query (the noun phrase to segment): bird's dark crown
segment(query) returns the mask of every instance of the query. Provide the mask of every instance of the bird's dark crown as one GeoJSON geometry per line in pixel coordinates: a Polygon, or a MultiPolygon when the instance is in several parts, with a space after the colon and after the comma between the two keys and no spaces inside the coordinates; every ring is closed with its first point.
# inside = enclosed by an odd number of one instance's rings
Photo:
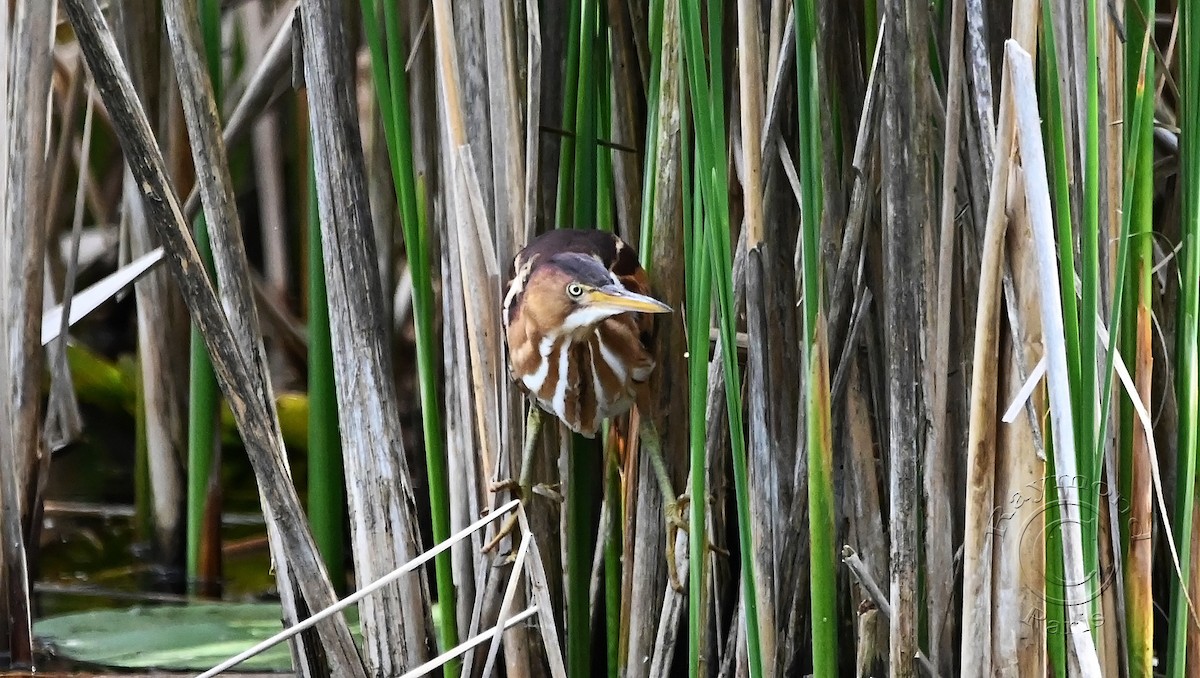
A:
{"type": "Polygon", "coordinates": [[[612,283],[612,276],[606,267],[598,260],[592,256],[575,252],[564,252],[552,256],[543,264],[554,267],[574,281],[593,287],[599,288],[612,283]]]}

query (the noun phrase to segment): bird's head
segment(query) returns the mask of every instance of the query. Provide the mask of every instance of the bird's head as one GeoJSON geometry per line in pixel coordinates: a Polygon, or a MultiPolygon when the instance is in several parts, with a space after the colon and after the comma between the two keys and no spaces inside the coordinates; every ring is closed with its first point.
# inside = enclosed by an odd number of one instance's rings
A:
{"type": "Polygon", "coordinates": [[[630,291],[595,257],[577,252],[565,252],[551,256],[532,271],[523,295],[522,306],[550,326],[558,328],[562,332],[572,334],[588,330],[607,318],[630,312],[655,314],[673,312],[669,306],[649,296],[630,291]]]}

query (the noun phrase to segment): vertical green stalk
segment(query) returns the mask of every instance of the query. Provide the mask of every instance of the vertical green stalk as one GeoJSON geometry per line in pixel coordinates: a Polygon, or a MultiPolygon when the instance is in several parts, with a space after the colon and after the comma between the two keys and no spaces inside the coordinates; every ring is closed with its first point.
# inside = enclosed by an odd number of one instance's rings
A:
{"type": "Polygon", "coordinates": [[[1042,516],[1046,530],[1045,551],[1046,575],[1044,579],[1045,589],[1044,593],[1045,607],[1042,622],[1047,645],[1049,667],[1057,678],[1066,678],[1068,662],[1065,631],[1068,627],[1064,602],[1066,598],[1063,555],[1062,515],[1054,464],[1053,439],[1048,418],[1045,437],[1047,474],[1044,480],[1043,493],[1046,509],[1042,516]]]}
{"type": "MultiPolygon", "coordinates": [[[[701,243],[703,231],[699,167],[693,168],[691,143],[682,143],[681,148],[681,172],[683,177],[691,177],[693,190],[688,190],[689,182],[684,180],[684,247],[685,253],[688,346],[707,346],[711,320],[711,269],[708,263],[707,250],[701,243]]],[[[700,675],[700,664],[703,654],[707,541],[705,514],[707,501],[692,500],[689,509],[689,676],[696,678],[700,675]]],[[[688,358],[690,493],[692,497],[707,497],[705,470],[707,429],[706,406],[708,387],[708,351],[689,351],[688,358]]],[[[686,134],[680,134],[685,140],[691,137],[686,134]]],[[[683,117],[685,127],[687,118],[683,117]]]]}
{"type": "MultiPolygon", "coordinates": [[[[1152,180],[1153,166],[1141,156],[1144,150],[1153,151],[1149,146],[1142,146],[1143,140],[1152,138],[1152,121],[1149,110],[1149,99],[1146,95],[1146,65],[1137,77],[1133,93],[1133,114],[1130,129],[1138,131],[1129,138],[1123,182],[1121,229],[1119,234],[1113,306],[1108,328],[1114,341],[1121,331],[1130,245],[1133,238],[1132,232],[1136,201],[1138,202],[1137,213],[1144,221],[1138,226],[1144,231],[1149,225],[1149,215],[1152,208],[1152,186],[1137,187],[1138,172],[1149,173],[1152,180]],[[1142,168],[1142,162],[1146,162],[1148,167],[1142,168]]],[[[1107,413],[1111,400],[1116,351],[1108,351],[1105,364],[1101,411],[1107,413]]],[[[1100,419],[1098,432],[1094,443],[1095,449],[1102,449],[1109,417],[1105,416],[1100,419]]],[[[1149,34],[1143,33],[1146,43],[1138,48],[1142,64],[1147,64],[1149,34]]],[[[1099,496],[1097,487],[1095,494],[1097,501],[1099,496]]]]}
{"type": "Polygon", "coordinates": [[[344,473],[341,451],[335,387],[322,240],[313,160],[310,152],[308,164],[308,285],[309,309],[308,384],[309,406],[308,443],[308,515],[314,538],[335,587],[340,590],[346,583],[343,551],[345,498],[344,473]]]}
{"type": "MultiPolygon", "coordinates": [[[[442,427],[439,395],[437,389],[439,375],[436,348],[437,335],[434,316],[434,302],[429,252],[427,205],[424,182],[418,179],[417,218],[411,233],[405,235],[405,242],[410,244],[410,263],[414,284],[414,320],[420,393],[422,405],[422,418],[434,542],[441,543],[450,537],[449,484],[446,458],[441,436],[442,427]]],[[[439,629],[441,647],[444,651],[458,644],[458,627],[456,613],[456,599],[450,550],[437,555],[435,562],[436,585],[442,622],[439,629]]],[[[446,676],[458,676],[461,665],[457,660],[447,665],[446,676]]]]}
{"type": "Polygon", "coordinates": [[[581,20],[578,34],[572,34],[579,44],[578,76],[576,83],[575,136],[573,186],[573,227],[582,228],[595,226],[597,218],[597,102],[599,85],[595,52],[599,30],[599,9],[597,0],[580,0],[580,10],[581,20]]]}
{"type": "MultiPolygon", "coordinates": [[[[1099,207],[1099,164],[1099,97],[1097,33],[1098,29],[1097,0],[1087,0],[1086,104],[1087,112],[1085,135],[1084,198],[1084,220],[1081,233],[1082,329],[1080,338],[1081,360],[1080,390],[1075,399],[1084,428],[1076,438],[1082,442],[1077,451],[1078,470],[1088,506],[1097,506],[1099,488],[1100,450],[1096,445],[1097,345],[1096,321],[1098,317],[1100,296],[1099,207]]],[[[1097,512],[1084,512],[1081,527],[1084,572],[1098,572],[1097,525],[1097,512]]],[[[1089,579],[1089,593],[1094,593],[1095,582],[1089,579]]]]}
{"type": "Polygon", "coordinates": [[[570,453],[566,457],[568,468],[568,486],[565,498],[567,530],[566,540],[567,572],[566,613],[567,675],[585,678],[591,675],[591,641],[590,588],[592,557],[596,543],[597,510],[599,494],[595,479],[595,461],[600,450],[596,440],[590,440],[578,434],[572,434],[570,453]]]}
{"type": "MultiPolygon", "coordinates": [[[[1049,143],[1049,165],[1052,169],[1053,206],[1058,229],[1059,269],[1068,376],[1072,393],[1085,393],[1081,384],[1081,369],[1080,323],[1075,288],[1074,234],[1070,198],[1071,173],[1066,145],[1065,120],[1072,113],[1064,109],[1060,90],[1055,28],[1050,3],[1042,3],[1042,10],[1044,47],[1039,51],[1042,74],[1043,100],[1047,106],[1043,112],[1049,143]]],[[[1044,496],[1047,509],[1045,516],[1045,606],[1042,623],[1047,645],[1049,665],[1058,677],[1067,675],[1066,639],[1061,630],[1065,627],[1063,551],[1062,524],[1053,454],[1049,451],[1053,441],[1048,428],[1044,437],[1047,446],[1044,496]]],[[[1091,426],[1085,426],[1080,409],[1076,407],[1072,414],[1077,441],[1091,435],[1091,426]]],[[[1085,327],[1092,328],[1095,323],[1087,323],[1085,327]]]]}
{"type": "MultiPolygon", "coordinates": [[[[215,374],[198,328],[193,324],[190,332],[188,428],[187,535],[187,576],[191,590],[200,577],[199,564],[208,482],[212,470],[214,446],[216,442],[217,412],[219,394],[215,374]]],[[[202,216],[195,221],[195,242],[211,277],[214,266],[207,226],[202,216]]]]}
{"type": "MultiPolygon", "coordinates": [[[[684,140],[679,145],[679,173],[683,178],[683,242],[685,281],[684,298],[689,346],[707,346],[709,325],[712,321],[712,272],[703,246],[697,244],[703,234],[700,173],[694,163],[688,112],[688,100],[684,97],[679,103],[679,138],[684,140]]],[[[700,676],[700,664],[703,654],[706,563],[707,544],[706,521],[707,502],[691,502],[688,509],[688,673],[691,678],[700,676]]],[[[707,420],[705,411],[708,395],[708,350],[691,350],[688,354],[688,454],[691,472],[688,490],[692,497],[708,497],[707,483],[704,477],[704,454],[708,440],[707,420]]]]}
{"type": "Polygon", "coordinates": [[[571,0],[571,11],[568,30],[567,49],[564,78],[562,124],[564,133],[560,140],[560,153],[556,203],[555,226],[562,227],[567,224],[567,220],[575,215],[573,193],[575,186],[573,177],[575,145],[577,98],[580,56],[581,6],[590,0],[571,0]]]}
{"type": "Polygon", "coordinates": [[[875,56],[875,51],[878,39],[879,27],[879,20],[877,10],[877,0],[864,0],[865,34],[864,47],[866,50],[865,58],[863,63],[868,64],[873,63],[875,56]]]}
{"type": "Polygon", "coordinates": [[[153,537],[154,527],[152,497],[146,431],[145,400],[140,361],[133,364],[133,373],[130,383],[134,384],[136,401],[135,410],[135,457],[134,480],[135,485],[134,502],[134,531],[135,539],[149,542],[153,537]]]}
{"type": "MultiPolygon", "coordinates": [[[[217,424],[219,392],[215,373],[201,335],[196,325],[192,324],[190,334],[189,367],[188,438],[186,567],[189,590],[193,590],[200,577],[200,556],[208,496],[208,486],[214,463],[213,455],[217,439],[217,424]]],[[[222,83],[220,63],[220,0],[200,0],[199,15],[203,42],[215,99],[221,101],[222,83]]],[[[200,216],[195,220],[194,235],[197,248],[210,278],[214,278],[214,266],[209,230],[204,217],[200,216]]]]}
{"type": "MultiPolygon", "coordinates": [[[[1066,147],[1065,118],[1071,113],[1064,109],[1060,90],[1055,31],[1050,3],[1042,3],[1044,45],[1039,54],[1043,70],[1042,84],[1045,89],[1046,110],[1043,116],[1046,122],[1050,144],[1050,165],[1053,169],[1054,214],[1058,227],[1060,285],[1069,379],[1073,393],[1081,393],[1081,357],[1079,319],[1075,290],[1074,234],[1070,198],[1070,179],[1069,162],[1066,147]]],[[[1076,438],[1091,429],[1084,428],[1076,410],[1076,438]]]]}
{"type": "MultiPolygon", "coordinates": [[[[1131,248],[1135,195],[1139,192],[1152,199],[1152,192],[1137,188],[1137,170],[1142,163],[1141,142],[1152,134],[1152,130],[1144,129],[1149,121],[1149,99],[1146,95],[1146,71],[1150,34],[1144,31],[1144,41],[1137,41],[1140,58],[1136,63],[1144,64],[1137,72],[1132,97],[1134,111],[1123,180],[1121,223],[1117,246],[1116,276],[1109,325],[1111,348],[1106,355],[1100,411],[1106,415],[1100,418],[1098,430],[1092,447],[1098,451],[1104,448],[1111,401],[1117,343],[1121,337],[1129,254],[1131,248]]],[[[1099,477],[1089,485],[1091,506],[1100,506],[1099,477]]],[[[1144,219],[1142,230],[1149,227],[1148,214],[1153,206],[1147,202],[1138,207],[1144,219]]],[[[1129,441],[1129,451],[1122,454],[1127,458],[1132,450],[1131,425],[1122,431],[1122,439],[1129,441]]],[[[1094,581],[1089,577],[1089,582],[1093,589],[1093,607],[1099,604],[1094,581]]],[[[1098,548],[1099,531],[1093,534],[1097,541],[1089,544],[1094,549],[1098,548]]],[[[1153,168],[1148,161],[1146,169],[1152,178],[1153,168]]],[[[1129,495],[1125,495],[1124,507],[1129,505],[1129,495]]],[[[1130,351],[1127,356],[1134,356],[1137,351],[1130,351]]],[[[1125,611],[1133,612],[1128,605],[1125,611]]],[[[1148,243],[1148,238],[1138,238],[1148,243]]],[[[1098,567],[1098,560],[1091,567],[1098,567]]],[[[1097,568],[1088,572],[1100,572],[1097,568]]]]}
{"type": "MultiPolygon", "coordinates": [[[[193,324],[190,332],[188,426],[187,539],[186,565],[189,590],[193,590],[200,577],[199,570],[208,482],[212,469],[217,424],[218,390],[215,374],[198,328],[193,324]]],[[[213,263],[208,228],[202,216],[195,221],[195,242],[207,269],[212,275],[213,263]]]]}
{"type": "Polygon", "coordinates": [[[608,507],[609,515],[604,554],[607,673],[610,678],[617,678],[621,675],[620,636],[622,531],[623,517],[619,469],[612,441],[606,434],[605,438],[606,460],[605,500],[608,507]]]}
{"type": "MultiPolygon", "coordinates": [[[[1146,81],[1153,75],[1152,66],[1138,36],[1149,35],[1147,17],[1154,17],[1154,1],[1129,0],[1126,5],[1126,119],[1134,117],[1134,124],[1126,129],[1126,163],[1133,171],[1132,184],[1125,187],[1126,195],[1131,197],[1128,228],[1122,230],[1122,238],[1128,230],[1135,259],[1135,273],[1129,280],[1127,311],[1134,315],[1135,321],[1130,329],[1122,332],[1124,355],[1131,356],[1139,388],[1151,378],[1142,361],[1151,310],[1151,289],[1153,210],[1153,120],[1144,111],[1150,98],[1146,94],[1146,81]],[[1131,93],[1127,85],[1139,83],[1131,93]]],[[[1137,430],[1131,402],[1123,398],[1121,402],[1121,459],[1120,496],[1128,498],[1129,518],[1119,520],[1122,534],[1122,551],[1125,555],[1126,625],[1129,668],[1132,676],[1151,676],[1154,668],[1153,635],[1153,604],[1150,573],[1150,544],[1131,540],[1134,530],[1143,531],[1153,518],[1150,509],[1150,482],[1145,470],[1150,466],[1147,459],[1135,459],[1137,430]]],[[[1144,444],[1139,451],[1146,453],[1144,444]]]]}
{"type": "MultiPolygon", "coordinates": [[[[660,104],[662,77],[662,47],[664,4],[663,0],[650,0],[649,39],[651,55],[649,90],[647,100],[647,116],[645,154],[642,195],[642,212],[640,216],[641,230],[638,247],[641,257],[643,268],[650,272],[651,267],[650,254],[653,241],[654,228],[653,213],[655,202],[655,192],[658,179],[657,162],[657,153],[659,132],[658,121],[658,111],[660,104]]],[[[684,184],[689,174],[683,170],[684,184]]],[[[684,199],[684,209],[687,210],[687,200],[684,199]]]]}
{"type": "Polygon", "coordinates": [[[204,50],[215,99],[219,102],[221,98],[220,94],[223,90],[223,82],[221,66],[221,9],[219,0],[199,0],[199,19],[204,50]]]}
{"type": "MultiPolygon", "coordinates": [[[[607,56],[597,54],[597,46],[607,44],[601,37],[600,7],[597,0],[579,0],[572,4],[571,29],[568,35],[568,85],[564,91],[564,122],[570,122],[574,133],[573,141],[564,138],[560,157],[559,180],[558,227],[566,227],[565,216],[570,215],[570,226],[577,228],[603,227],[598,212],[598,195],[601,191],[598,169],[597,126],[601,116],[600,93],[609,91],[602,81],[607,56]]],[[[567,530],[567,630],[568,674],[572,676],[590,676],[591,624],[589,605],[591,559],[597,534],[595,517],[599,498],[593,478],[581,470],[581,465],[596,458],[599,450],[595,442],[573,434],[568,462],[570,469],[566,490],[567,530]]],[[[611,203],[608,207],[609,224],[611,230],[611,203]]]]}
{"type": "Polygon", "coordinates": [[[811,569],[810,574],[814,676],[828,677],[837,676],[837,568],[835,514],[833,490],[829,381],[821,285],[823,277],[820,259],[822,146],[820,139],[819,86],[817,72],[816,18],[813,0],[800,0],[795,7],[796,52],[799,124],[802,154],[799,168],[801,188],[802,261],[806,368],[806,400],[811,569]]]}
{"type": "Polygon", "coordinates": [[[1179,310],[1176,344],[1176,397],[1178,405],[1178,444],[1176,500],[1172,526],[1184,580],[1172,575],[1169,624],[1166,654],[1167,675],[1177,678],[1187,675],[1186,653],[1188,640],[1188,578],[1194,565],[1191,558],[1197,469],[1198,423],[1200,412],[1200,367],[1198,363],[1198,335],[1200,329],[1200,178],[1197,174],[1200,168],[1196,134],[1200,132],[1200,25],[1195,2],[1185,2],[1180,5],[1181,21],[1181,108],[1180,189],[1182,193],[1182,219],[1181,223],[1182,253],[1179,310]]]}
{"type": "MultiPolygon", "coordinates": [[[[764,675],[761,647],[753,560],[746,454],[742,423],[741,382],[735,350],[735,312],[730,241],[728,164],[725,149],[726,140],[724,110],[725,97],[722,34],[723,3],[719,0],[706,4],[709,22],[707,51],[702,40],[701,9],[695,0],[681,2],[684,55],[698,147],[696,165],[705,215],[694,215],[694,219],[703,221],[704,243],[694,242],[693,247],[702,246],[707,249],[718,301],[719,332],[721,340],[723,369],[729,426],[739,540],[749,670],[752,678],[764,675]],[[712,57],[711,68],[706,70],[706,53],[712,57]]],[[[693,468],[693,478],[703,470],[701,466],[693,468]]]]}
{"type": "MultiPolygon", "coordinates": [[[[434,322],[434,300],[429,256],[430,244],[424,189],[414,172],[408,90],[404,59],[406,52],[395,2],[382,2],[382,9],[386,30],[381,31],[378,21],[380,7],[377,0],[362,0],[363,26],[371,56],[372,73],[384,128],[401,220],[402,234],[412,276],[414,325],[423,432],[429,488],[433,540],[440,544],[450,536],[447,463],[443,445],[439,395],[436,388],[439,378],[436,345],[438,336],[434,322]]],[[[437,600],[442,620],[438,627],[440,648],[444,650],[459,644],[451,554],[447,550],[435,557],[437,600]]],[[[461,669],[461,661],[455,660],[446,665],[445,675],[455,678],[461,669]]]]}
{"type": "MultiPolygon", "coordinates": [[[[611,73],[611,38],[602,14],[600,20],[600,31],[595,42],[601,49],[601,53],[596,60],[596,88],[598,92],[596,104],[598,129],[603,130],[610,139],[614,136],[612,132],[612,89],[614,85],[611,73]]],[[[613,163],[613,149],[609,147],[601,147],[596,141],[596,204],[595,227],[610,232],[614,230],[613,163]]]]}
{"type": "Polygon", "coordinates": [[[750,517],[747,462],[742,421],[741,381],[736,352],[735,322],[736,316],[733,294],[732,265],[726,207],[722,213],[706,223],[707,242],[710,253],[714,287],[717,291],[719,328],[722,346],[727,347],[722,353],[722,358],[730,436],[741,563],[742,587],[747,631],[748,657],[751,678],[763,676],[764,659],[761,650],[755,575],[752,558],[753,544],[751,532],[752,524],[750,517]]]}

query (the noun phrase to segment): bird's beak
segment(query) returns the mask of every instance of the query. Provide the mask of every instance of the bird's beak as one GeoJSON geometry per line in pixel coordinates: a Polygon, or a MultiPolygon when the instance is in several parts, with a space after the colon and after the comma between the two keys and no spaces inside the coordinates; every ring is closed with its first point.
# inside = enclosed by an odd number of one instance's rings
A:
{"type": "Polygon", "coordinates": [[[660,313],[671,313],[672,309],[665,304],[649,296],[634,293],[622,288],[612,285],[591,291],[587,298],[592,305],[624,312],[660,313]]]}

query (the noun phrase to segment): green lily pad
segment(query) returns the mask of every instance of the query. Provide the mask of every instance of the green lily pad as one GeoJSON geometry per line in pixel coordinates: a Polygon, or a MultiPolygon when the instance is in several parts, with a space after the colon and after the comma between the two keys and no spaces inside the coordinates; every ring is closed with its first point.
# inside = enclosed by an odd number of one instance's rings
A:
{"type": "MultiPolygon", "coordinates": [[[[44,619],[35,623],[34,632],[58,657],[87,664],[116,668],[203,671],[279,632],[282,628],[280,606],[273,603],[198,603],[181,606],[136,607],[83,612],[44,619]]],[[[245,662],[237,668],[250,671],[291,671],[291,654],[285,641],[245,662]]],[[[355,636],[359,638],[357,609],[352,607],[346,611],[355,636]]]]}

